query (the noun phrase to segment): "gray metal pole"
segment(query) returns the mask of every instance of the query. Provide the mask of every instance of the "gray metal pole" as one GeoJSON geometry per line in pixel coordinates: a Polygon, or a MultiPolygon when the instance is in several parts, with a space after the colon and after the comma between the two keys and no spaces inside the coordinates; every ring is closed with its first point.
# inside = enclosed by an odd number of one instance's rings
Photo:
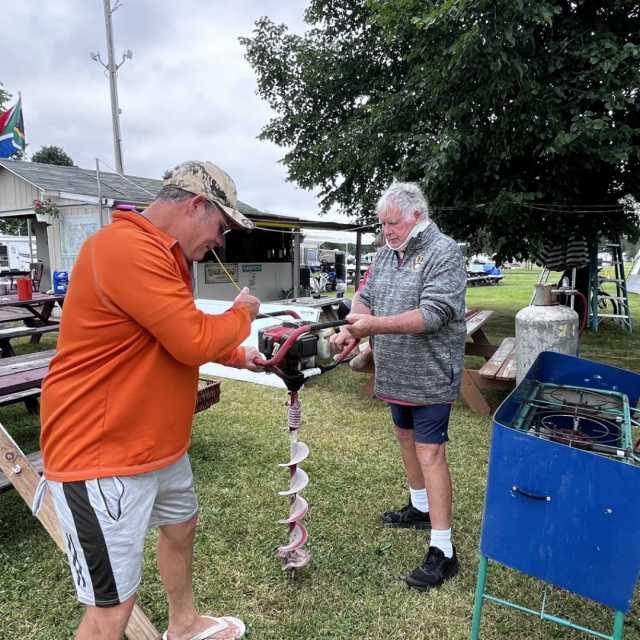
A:
{"type": "Polygon", "coordinates": [[[108,58],[107,69],[109,75],[111,100],[114,152],[117,173],[123,174],[123,167],[119,118],[120,111],[118,102],[117,83],[117,75],[118,67],[114,60],[112,23],[111,19],[112,13],[111,0],[104,0],[104,6],[107,46],[107,54],[108,58]]]}
{"type": "Polygon", "coordinates": [[[104,225],[103,212],[102,200],[101,187],[100,173],[99,160],[100,159],[96,158],[96,171],[97,185],[99,205],[99,222],[101,229],[104,225]]]}
{"type": "Polygon", "coordinates": [[[293,249],[292,274],[293,296],[297,298],[300,294],[300,244],[301,232],[299,228],[293,236],[293,249]]]}
{"type": "Polygon", "coordinates": [[[361,256],[362,246],[362,232],[359,228],[356,233],[356,264],[355,277],[354,281],[355,291],[357,291],[359,287],[360,281],[361,256]]]}
{"type": "Polygon", "coordinates": [[[33,263],[34,262],[33,247],[32,235],[31,224],[30,218],[27,218],[27,229],[29,245],[30,258],[30,262],[33,263]]]}

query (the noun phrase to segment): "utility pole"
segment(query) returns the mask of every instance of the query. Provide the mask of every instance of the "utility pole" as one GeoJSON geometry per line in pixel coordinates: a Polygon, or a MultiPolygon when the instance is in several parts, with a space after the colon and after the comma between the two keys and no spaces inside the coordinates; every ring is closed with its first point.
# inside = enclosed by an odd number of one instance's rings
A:
{"type": "Polygon", "coordinates": [[[105,73],[108,77],[110,82],[110,91],[112,118],[114,153],[117,173],[123,174],[123,167],[119,116],[121,112],[118,102],[117,81],[117,74],[119,69],[127,59],[132,59],[133,55],[132,51],[128,49],[124,52],[120,63],[116,64],[114,60],[112,20],[112,14],[123,5],[117,0],[112,7],[111,0],[103,0],[104,7],[107,47],[107,54],[108,60],[106,64],[102,61],[99,53],[93,52],[89,55],[92,59],[102,65],[106,69],[105,73]]]}

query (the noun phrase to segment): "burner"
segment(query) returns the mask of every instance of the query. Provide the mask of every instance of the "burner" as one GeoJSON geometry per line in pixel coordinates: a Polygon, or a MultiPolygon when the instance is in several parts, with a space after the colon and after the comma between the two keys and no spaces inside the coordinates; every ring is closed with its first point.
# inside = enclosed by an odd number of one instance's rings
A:
{"type": "Polygon", "coordinates": [[[616,396],[592,390],[579,389],[567,387],[559,387],[555,388],[545,388],[541,394],[541,398],[564,406],[568,405],[572,407],[577,407],[584,410],[605,411],[616,410],[620,410],[622,406],[621,400],[616,396]]]}
{"type": "Polygon", "coordinates": [[[598,419],[577,414],[548,414],[539,417],[539,424],[538,433],[554,441],[582,448],[589,448],[594,444],[598,444],[616,447],[619,446],[620,436],[620,429],[617,424],[608,420],[598,419]]]}
{"type": "Polygon", "coordinates": [[[536,388],[526,401],[522,403],[520,411],[515,417],[514,426],[531,434],[560,444],[617,459],[624,458],[633,463],[640,463],[640,444],[637,452],[633,452],[630,424],[628,417],[629,408],[627,398],[622,394],[578,387],[556,385],[549,383],[538,383],[536,388]]]}

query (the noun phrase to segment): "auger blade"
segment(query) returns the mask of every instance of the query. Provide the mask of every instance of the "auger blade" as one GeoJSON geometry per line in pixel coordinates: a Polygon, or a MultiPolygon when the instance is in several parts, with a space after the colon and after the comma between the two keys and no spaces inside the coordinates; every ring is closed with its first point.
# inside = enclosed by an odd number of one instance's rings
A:
{"type": "Polygon", "coordinates": [[[307,485],[309,481],[309,478],[305,471],[299,468],[298,468],[295,473],[291,479],[289,489],[287,490],[278,492],[278,495],[283,496],[287,496],[295,494],[301,492],[307,485]]]}
{"type": "Polygon", "coordinates": [[[288,571],[304,568],[306,566],[311,562],[311,554],[307,549],[299,548],[286,554],[281,560],[283,570],[288,571]]]}
{"type": "Polygon", "coordinates": [[[290,467],[298,464],[305,460],[309,455],[310,451],[308,445],[303,442],[299,441],[292,444],[291,459],[286,463],[280,463],[279,466],[282,467],[290,467]]]}
{"type": "Polygon", "coordinates": [[[289,538],[289,543],[286,545],[280,546],[277,551],[277,555],[279,558],[283,558],[289,553],[303,546],[308,541],[308,533],[305,527],[301,523],[296,522],[291,530],[289,538]]]}
{"type": "Polygon", "coordinates": [[[298,495],[295,499],[293,503],[290,508],[289,517],[286,519],[282,519],[277,522],[280,524],[290,524],[297,521],[302,520],[309,510],[309,506],[306,500],[302,496],[298,495]]]}

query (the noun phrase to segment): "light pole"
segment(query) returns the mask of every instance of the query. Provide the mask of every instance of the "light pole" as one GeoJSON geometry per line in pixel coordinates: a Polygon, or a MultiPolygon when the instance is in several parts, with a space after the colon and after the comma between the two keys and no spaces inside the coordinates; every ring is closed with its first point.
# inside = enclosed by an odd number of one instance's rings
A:
{"type": "Polygon", "coordinates": [[[118,173],[123,174],[123,167],[119,116],[121,111],[118,103],[117,80],[117,74],[119,69],[127,59],[132,59],[133,55],[132,51],[128,49],[123,53],[121,62],[117,65],[114,60],[113,44],[112,15],[116,10],[122,6],[119,0],[115,0],[114,6],[111,6],[111,0],[104,0],[104,8],[107,44],[107,52],[108,60],[106,64],[102,61],[99,53],[95,52],[90,53],[90,57],[104,67],[109,78],[112,116],[114,151],[116,169],[118,173]]]}

